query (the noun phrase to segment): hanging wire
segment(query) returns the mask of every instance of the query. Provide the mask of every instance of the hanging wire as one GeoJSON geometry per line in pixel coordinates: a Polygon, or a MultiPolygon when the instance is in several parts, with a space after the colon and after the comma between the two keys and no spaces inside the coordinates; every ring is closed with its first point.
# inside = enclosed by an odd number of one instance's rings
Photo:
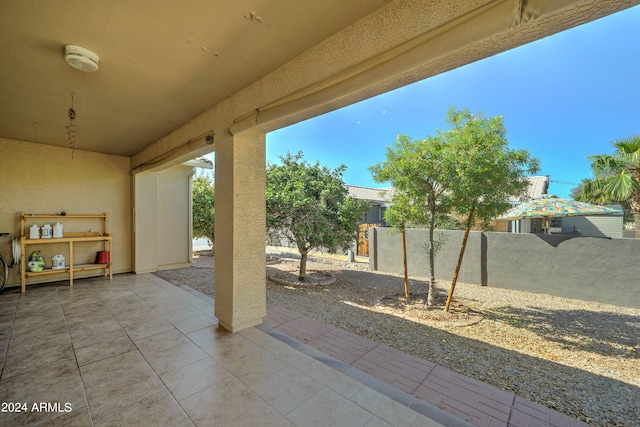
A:
{"type": "Polygon", "coordinates": [[[76,113],[74,107],[74,92],[71,92],[71,106],[68,111],[69,125],[66,126],[69,145],[72,151],[72,159],[74,158],[74,154],[76,147],[76,131],[77,125],[73,124],[76,117],[76,113]]]}

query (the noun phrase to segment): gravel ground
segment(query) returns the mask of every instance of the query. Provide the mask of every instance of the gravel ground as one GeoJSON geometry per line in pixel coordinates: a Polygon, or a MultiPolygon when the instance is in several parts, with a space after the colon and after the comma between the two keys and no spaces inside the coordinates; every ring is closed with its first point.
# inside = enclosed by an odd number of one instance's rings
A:
{"type": "MultiPolygon", "coordinates": [[[[308,269],[333,273],[337,279],[333,284],[322,286],[288,286],[267,280],[267,306],[281,306],[438,364],[459,373],[472,377],[596,426],[638,426],[640,418],[640,355],[637,347],[640,341],[640,310],[530,293],[458,283],[454,297],[460,322],[438,321],[436,315],[418,316],[425,311],[419,307],[427,288],[427,282],[418,278],[409,281],[414,309],[403,303],[403,277],[368,271],[368,264],[316,259],[308,264],[308,269]]],[[[159,272],[159,276],[213,296],[213,257],[197,257],[195,267],[159,272]]],[[[267,262],[267,276],[297,270],[298,260],[282,258],[276,263],[267,262]]],[[[441,282],[437,285],[440,302],[446,295],[450,283],[441,282]]]]}

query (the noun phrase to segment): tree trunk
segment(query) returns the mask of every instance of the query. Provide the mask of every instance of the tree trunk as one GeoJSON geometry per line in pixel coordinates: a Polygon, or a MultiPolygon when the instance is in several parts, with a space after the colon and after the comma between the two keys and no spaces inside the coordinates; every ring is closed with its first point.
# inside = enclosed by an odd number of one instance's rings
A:
{"type": "Polygon", "coordinates": [[[407,260],[406,246],[405,231],[404,223],[403,222],[401,231],[402,239],[403,260],[404,272],[404,287],[407,304],[410,302],[410,296],[408,279],[407,260]]]}
{"type": "Polygon", "coordinates": [[[298,280],[304,282],[306,278],[306,264],[307,260],[308,250],[301,250],[300,252],[301,256],[300,263],[300,267],[298,280]]]}
{"type": "Polygon", "coordinates": [[[455,270],[447,300],[445,307],[445,312],[448,312],[452,299],[461,265],[466,247],[467,241],[469,235],[470,229],[473,223],[475,212],[475,203],[474,203],[468,218],[461,248],[455,270]]]}
{"type": "Polygon", "coordinates": [[[430,276],[430,281],[428,291],[426,307],[433,307],[435,304],[435,254],[434,241],[435,219],[432,209],[429,226],[429,254],[430,276]]]}
{"type": "Polygon", "coordinates": [[[636,230],[635,231],[635,238],[636,238],[640,239],[640,212],[636,212],[638,213],[634,213],[635,226],[636,230]]]}

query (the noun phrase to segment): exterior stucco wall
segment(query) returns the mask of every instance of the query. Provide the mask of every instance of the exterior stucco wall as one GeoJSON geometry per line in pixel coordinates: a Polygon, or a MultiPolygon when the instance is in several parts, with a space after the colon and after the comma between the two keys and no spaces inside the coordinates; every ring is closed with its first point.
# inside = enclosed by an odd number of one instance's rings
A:
{"type": "MultiPolygon", "coordinates": [[[[471,232],[464,257],[463,266],[458,280],[463,283],[484,284],[491,286],[593,301],[627,307],[640,308],[640,239],[614,239],[552,235],[471,232]]],[[[391,232],[388,228],[375,228],[370,235],[370,265],[372,269],[401,274],[403,270],[400,234],[391,232]]],[[[427,236],[426,230],[413,230],[407,230],[408,269],[410,276],[429,277],[427,258],[422,246],[427,236]]],[[[459,231],[445,231],[448,241],[436,257],[436,279],[451,280],[458,255],[463,232],[459,231]]]]}
{"type": "Polygon", "coordinates": [[[135,224],[135,263],[133,270],[137,273],[151,272],[163,269],[186,267],[190,265],[192,228],[191,227],[191,188],[190,184],[192,168],[183,166],[176,166],[157,172],[150,172],[140,173],[134,176],[135,224]]]}
{"type": "Polygon", "coordinates": [[[193,170],[191,167],[177,166],[158,172],[158,227],[157,231],[158,253],[158,269],[185,267],[190,265],[191,243],[192,234],[191,223],[191,187],[190,183],[193,170]]]}
{"type": "MultiPolygon", "coordinates": [[[[112,260],[115,272],[131,271],[131,188],[130,161],[128,157],[100,154],[77,149],[72,157],[71,149],[0,138],[0,231],[20,237],[20,212],[47,213],[100,213],[107,212],[109,216],[109,232],[113,234],[113,245],[112,260]]],[[[8,260],[12,260],[10,239],[4,236],[0,241],[0,252],[8,260]]],[[[11,268],[9,284],[16,284],[20,281],[18,268],[11,268]]],[[[47,261],[57,245],[50,244],[46,249],[34,246],[29,249],[42,249],[47,261]]],[[[83,254],[83,248],[78,246],[75,252],[79,262],[83,254]]],[[[78,272],[77,277],[83,276],[78,272]]]]}
{"type": "Polygon", "coordinates": [[[136,174],[133,178],[134,186],[134,207],[135,205],[134,218],[135,227],[134,234],[134,260],[133,271],[137,273],[143,273],[157,271],[157,250],[158,246],[157,223],[158,201],[157,195],[158,191],[158,184],[157,173],[153,172],[136,174]]]}

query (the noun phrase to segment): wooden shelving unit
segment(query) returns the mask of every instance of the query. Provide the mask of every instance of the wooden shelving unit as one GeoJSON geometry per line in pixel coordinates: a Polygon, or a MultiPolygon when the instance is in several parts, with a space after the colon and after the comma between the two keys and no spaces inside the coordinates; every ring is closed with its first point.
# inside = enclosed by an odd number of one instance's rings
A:
{"type": "Polygon", "coordinates": [[[112,237],[108,232],[108,214],[42,214],[21,213],[21,292],[26,292],[26,280],[31,277],[43,276],[57,274],[68,274],[70,286],[73,286],[74,272],[92,270],[103,270],[104,276],[109,275],[109,279],[112,280],[112,268],[111,257],[108,264],[74,264],[74,252],[76,245],[88,242],[102,242],[103,251],[112,252],[112,237]],[[68,224],[75,219],[95,219],[101,222],[101,231],[79,232],[63,232],[63,238],[48,238],[30,239],[28,227],[25,229],[25,223],[34,223],[38,218],[43,219],[47,218],[68,224]],[[69,256],[66,260],[65,268],[59,269],[46,268],[40,272],[32,272],[27,270],[27,247],[34,245],[49,245],[52,244],[67,244],[69,256]]]}

